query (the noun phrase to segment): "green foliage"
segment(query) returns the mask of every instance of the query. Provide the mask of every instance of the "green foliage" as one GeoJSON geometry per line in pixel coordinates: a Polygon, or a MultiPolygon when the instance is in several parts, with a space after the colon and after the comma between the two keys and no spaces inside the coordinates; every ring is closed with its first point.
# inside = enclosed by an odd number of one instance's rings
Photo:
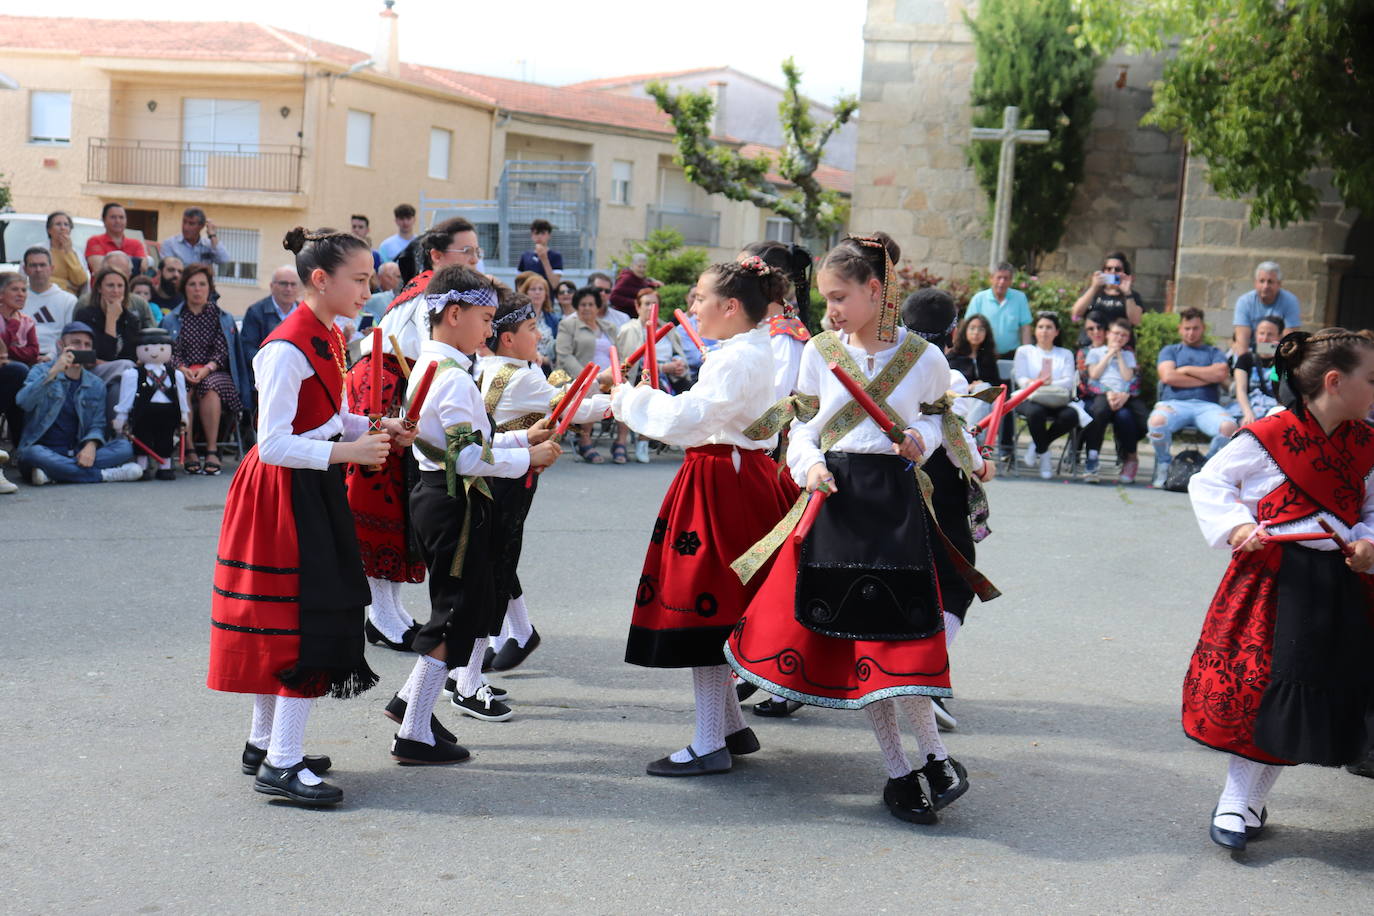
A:
{"type": "Polygon", "coordinates": [[[8,179],[3,172],[0,172],[0,212],[10,207],[12,200],[12,196],[11,187],[8,179]]]}
{"type": "MultiPolygon", "coordinates": [[[[964,16],[973,34],[978,57],[971,96],[975,127],[1002,127],[1005,106],[1020,108],[1020,128],[1049,129],[1050,141],[1043,145],[1017,145],[1009,252],[1012,260],[1033,270],[1042,255],[1058,248],[1077,186],[1083,180],[1087,141],[1096,105],[1092,82],[1100,60],[1095,51],[1077,45],[1073,32],[1080,22],[1070,0],[983,0],[976,20],[964,16]]],[[[989,203],[989,220],[997,187],[1000,144],[976,140],[970,144],[969,158],[989,203]]]]}
{"type": "Polygon", "coordinates": [[[1320,199],[1318,167],[1329,167],[1332,183],[1348,207],[1374,210],[1374,107],[1370,103],[1374,63],[1374,5],[1365,0],[1156,0],[1123,5],[1119,0],[1075,0],[1084,20],[1079,39],[1093,46],[1159,51],[1174,39],[1178,50],[1166,67],[1146,122],[1183,133],[1193,153],[1207,160],[1209,181],[1221,197],[1250,199],[1250,222],[1282,226],[1312,216],[1320,199]]]}
{"type": "Polygon", "coordinates": [[[687,310],[686,296],[693,283],[666,283],[658,289],[660,303],[660,318],[664,320],[673,320],[673,314],[675,309],[687,310]]]}
{"type": "Polygon", "coordinates": [[[610,261],[616,272],[628,268],[633,254],[644,253],[648,259],[647,275],[665,284],[693,284],[710,263],[709,252],[700,248],[684,248],[684,238],[677,230],[669,228],[654,231],[646,241],[632,243],[628,252],[612,257],[610,261]]]}
{"type": "Polygon", "coordinates": [[[664,82],[651,82],[644,88],[673,122],[678,150],[675,161],[684,168],[686,178],[712,194],[721,194],[732,200],[746,201],[792,221],[804,239],[821,239],[846,225],[849,205],[838,193],[823,189],[814,177],[824,146],[832,134],[851,119],[858,107],[857,99],[846,95],[835,102],[833,120],[819,127],[811,116],[808,102],[798,90],[801,73],[790,57],[781,64],[787,86],[779,108],[784,144],[776,164],[767,155],[749,158],[711,140],[711,123],[716,105],[707,92],[680,91],[673,94],[664,82]],[[773,169],[791,188],[781,188],[766,178],[773,169]]]}

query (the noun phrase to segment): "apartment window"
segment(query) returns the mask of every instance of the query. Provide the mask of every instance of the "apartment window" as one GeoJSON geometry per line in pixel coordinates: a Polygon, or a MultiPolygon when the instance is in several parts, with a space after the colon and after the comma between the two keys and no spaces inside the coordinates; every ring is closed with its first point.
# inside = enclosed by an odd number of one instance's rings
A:
{"type": "Polygon", "coordinates": [[[364,167],[371,167],[371,152],[373,117],[371,113],[353,110],[348,110],[347,115],[345,162],[349,165],[364,167]]]}
{"type": "Polygon", "coordinates": [[[32,91],[30,95],[30,142],[46,144],[69,144],[71,137],[71,96],[69,92],[46,91],[32,91]]]}
{"type": "Polygon", "coordinates": [[[258,261],[260,245],[259,230],[218,227],[218,241],[229,251],[229,261],[216,265],[216,282],[221,284],[250,286],[258,284],[258,261]]]}
{"type": "Polygon", "coordinates": [[[428,176],[435,179],[448,180],[450,176],[450,163],[452,144],[452,132],[448,130],[439,128],[432,128],[430,134],[428,176]]]}
{"type": "Polygon", "coordinates": [[[788,245],[793,244],[795,237],[795,226],[790,220],[779,217],[770,217],[765,220],[764,239],[772,241],[777,241],[788,245]]]}
{"type": "Polygon", "coordinates": [[[633,173],[633,163],[625,160],[613,160],[612,166],[611,197],[611,202],[615,204],[628,205],[631,201],[631,185],[633,173]]]}

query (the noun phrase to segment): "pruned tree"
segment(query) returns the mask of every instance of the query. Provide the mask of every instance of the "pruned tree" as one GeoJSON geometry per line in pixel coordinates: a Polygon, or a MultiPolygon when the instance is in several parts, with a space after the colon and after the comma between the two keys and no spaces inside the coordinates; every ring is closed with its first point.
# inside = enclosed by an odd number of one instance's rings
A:
{"type": "Polygon", "coordinates": [[[673,122],[678,152],[674,160],[683,167],[687,179],[710,193],[721,194],[732,200],[747,201],[791,221],[803,239],[820,240],[846,224],[849,206],[840,194],[823,188],[814,176],[826,143],[835,132],[850,120],[859,107],[856,97],[842,96],[835,102],[833,119],[821,126],[810,113],[810,104],[798,90],[801,72],[790,57],[781,64],[787,88],[778,109],[785,143],[775,164],[769,155],[748,157],[711,139],[711,124],[716,105],[708,93],[686,90],[673,93],[663,82],[650,82],[645,89],[673,122]],[[782,187],[766,178],[772,170],[792,187],[782,187]]]}

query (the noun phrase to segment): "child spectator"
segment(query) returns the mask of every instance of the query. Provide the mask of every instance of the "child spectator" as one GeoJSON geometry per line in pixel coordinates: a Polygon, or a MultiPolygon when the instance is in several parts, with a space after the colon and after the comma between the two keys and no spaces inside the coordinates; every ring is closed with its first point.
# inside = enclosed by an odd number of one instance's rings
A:
{"type": "Polygon", "coordinates": [[[1133,484],[1138,471],[1137,444],[1143,436],[1146,415],[1137,396],[1139,389],[1139,376],[1135,354],[1130,350],[1131,326],[1126,318],[1118,318],[1112,321],[1103,344],[1091,348],[1086,352],[1087,378],[1085,384],[1091,397],[1088,410],[1094,421],[1086,428],[1084,439],[1087,451],[1084,480],[1093,484],[1099,481],[1100,451],[1108,424],[1112,426],[1121,467],[1119,483],[1133,484]]]}

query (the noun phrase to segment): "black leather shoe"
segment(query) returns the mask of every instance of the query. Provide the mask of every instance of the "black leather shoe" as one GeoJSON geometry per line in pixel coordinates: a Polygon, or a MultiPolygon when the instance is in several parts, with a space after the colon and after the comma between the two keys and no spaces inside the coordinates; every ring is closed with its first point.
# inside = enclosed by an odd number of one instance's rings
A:
{"type": "Polygon", "coordinates": [[[758,690],[757,686],[749,682],[743,680],[739,680],[735,687],[737,700],[742,703],[754,694],[758,690]]]}
{"type": "Polygon", "coordinates": [[[429,745],[422,742],[394,737],[391,756],[403,765],[444,765],[457,763],[469,759],[470,754],[467,749],[451,741],[444,740],[436,735],[435,745],[429,745]]]}
{"type": "Polygon", "coordinates": [[[170,468],[160,468],[154,472],[154,478],[160,481],[175,480],[176,478],[175,471],[170,468]]]}
{"type": "Polygon", "coordinates": [[[324,806],[336,804],[342,801],[343,793],[338,787],[322,782],[316,785],[307,785],[299,778],[299,771],[308,767],[304,760],[288,768],[276,768],[265,762],[260,767],[254,783],[254,790],[260,793],[284,798],[303,805],[324,806]]]}
{"type": "MultiPolygon", "coordinates": [[[[1219,810],[1213,809],[1212,820],[1209,824],[1209,834],[1212,841],[1218,845],[1233,851],[1245,851],[1247,844],[1247,832],[1241,832],[1228,830],[1218,827],[1214,822],[1219,810]]],[[[1243,819],[1243,815],[1236,812],[1223,812],[1233,814],[1243,819]]]]}
{"type": "Polygon", "coordinates": [[[919,771],[913,771],[904,777],[888,780],[883,791],[883,801],[893,816],[908,822],[928,825],[938,823],[938,814],[927,799],[920,782],[919,771]]]}
{"type": "Polygon", "coordinates": [[[491,672],[494,660],[496,656],[496,651],[489,645],[485,651],[481,671],[485,673],[491,672]]]}
{"type": "Polygon", "coordinates": [[[743,756],[754,753],[760,750],[761,746],[755,734],[751,728],[746,727],[726,736],[725,741],[726,748],[732,756],[743,756]]]}
{"type": "Polygon", "coordinates": [[[732,768],[731,753],[727,747],[723,747],[718,750],[699,757],[689,746],[687,750],[692,759],[685,763],[672,762],[670,755],[649,763],[646,769],[647,775],[674,777],[709,775],[727,772],[732,768]]]}
{"type": "Polygon", "coordinates": [[[514,669],[524,662],[527,658],[539,645],[541,640],[537,630],[532,630],[532,634],[523,647],[518,644],[515,639],[508,639],[496,655],[492,663],[492,671],[508,671],[514,669]]]}
{"type": "Polygon", "coordinates": [[[417,622],[413,622],[411,626],[404,633],[401,640],[402,651],[409,652],[414,652],[414,641],[421,629],[421,624],[417,622]]]}
{"type": "Polygon", "coordinates": [[[1374,754],[1357,763],[1350,764],[1345,767],[1346,771],[1354,775],[1370,778],[1374,778],[1374,754]]]}
{"type": "Polygon", "coordinates": [[[1253,840],[1259,838],[1264,831],[1267,820],[1267,807],[1265,807],[1256,815],[1252,808],[1248,810],[1257,817],[1260,822],[1257,826],[1251,826],[1247,824],[1245,832],[1248,840],[1253,840]]]}
{"type": "Polygon", "coordinates": [[[953,758],[937,761],[933,755],[927,755],[927,763],[918,771],[925,777],[930,789],[932,803],[935,810],[940,810],[959,798],[969,789],[966,768],[953,758]]]}
{"type": "Polygon", "coordinates": [[[755,715],[763,717],[780,718],[789,716],[801,708],[805,704],[795,700],[788,700],[776,701],[770,698],[754,705],[752,709],[755,715]]]}
{"type": "Polygon", "coordinates": [[[365,621],[365,635],[369,643],[403,652],[410,652],[415,633],[417,633],[420,625],[416,624],[403,635],[402,640],[398,642],[391,640],[378,630],[370,621],[365,621]]]}
{"type": "MultiPolygon", "coordinates": [[[[256,775],[266,758],[267,751],[246,742],[242,756],[242,772],[248,775],[256,775]]],[[[317,775],[321,775],[331,769],[332,761],[328,756],[321,755],[315,756],[307,755],[303,758],[305,766],[317,775]]]]}
{"type": "MultiPolygon", "coordinates": [[[[402,722],[408,705],[406,700],[401,699],[398,695],[394,695],[385,708],[384,714],[390,719],[398,724],[402,722]]],[[[456,737],[453,733],[443,726],[436,716],[431,714],[430,727],[436,739],[456,744],[456,737]]]]}

